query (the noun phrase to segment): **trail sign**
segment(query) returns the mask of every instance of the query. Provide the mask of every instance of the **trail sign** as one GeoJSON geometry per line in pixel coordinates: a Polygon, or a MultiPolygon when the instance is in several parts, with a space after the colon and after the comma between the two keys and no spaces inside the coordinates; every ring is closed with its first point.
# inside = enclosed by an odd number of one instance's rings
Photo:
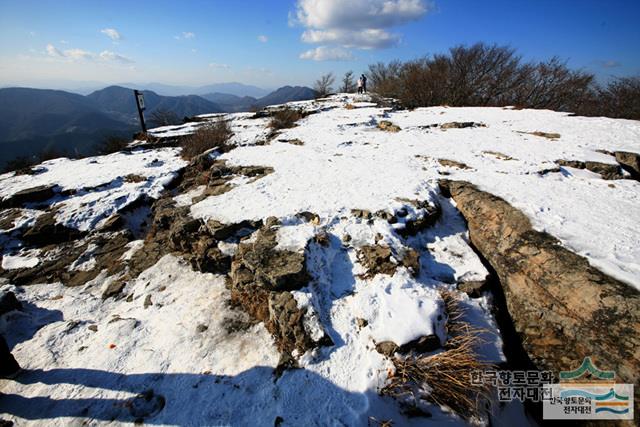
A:
{"type": "Polygon", "coordinates": [[[147,132],[146,125],[145,125],[143,112],[145,109],[144,97],[142,92],[138,90],[134,90],[134,94],[139,115],[142,130],[143,134],[147,132]]]}

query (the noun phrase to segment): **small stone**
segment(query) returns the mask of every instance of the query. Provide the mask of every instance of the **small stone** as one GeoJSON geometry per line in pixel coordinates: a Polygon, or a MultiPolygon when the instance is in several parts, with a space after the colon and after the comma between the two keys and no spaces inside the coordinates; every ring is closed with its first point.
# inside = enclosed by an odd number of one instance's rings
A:
{"type": "Polygon", "coordinates": [[[147,294],[149,295],[146,295],[143,305],[145,309],[152,305],[153,305],[151,297],[151,295],[147,294]]]}
{"type": "Polygon", "coordinates": [[[208,330],[208,326],[203,324],[198,324],[196,328],[196,332],[201,333],[202,333],[208,330]]]}
{"type": "Polygon", "coordinates": [[[367,326],[368,325],[368,321],[366,319],[360,318],[356,318],[356,323],[359,329],[361,329],[367,326]]]}
{"type": "Polygon", "coordinates": [[[398,348],[398,347],[394,342],[390,341],[382,341],[384,342],[377,343],[376,346],[376,351],[379,353],[391,358],[398,348]]]}
{"type": "Polygon", "coordinates": [[[88,328],[90,331],[97,332],[98,330],[98,326],[94,324],[90,325],[89,324],[88,328]]]}

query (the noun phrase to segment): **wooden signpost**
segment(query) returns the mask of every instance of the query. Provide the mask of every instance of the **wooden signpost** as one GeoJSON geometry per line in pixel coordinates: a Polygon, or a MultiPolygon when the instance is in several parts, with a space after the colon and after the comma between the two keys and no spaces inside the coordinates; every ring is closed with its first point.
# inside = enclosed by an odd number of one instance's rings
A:
{"type": "Polygon", "coordinates": [[[138,90],[134,90],[134,94],[139,115],[142,131],[142,132],[146,134],[147,130],[144,118],[143,112],[145,109],[144,97],[142,92],[138,90]]]}

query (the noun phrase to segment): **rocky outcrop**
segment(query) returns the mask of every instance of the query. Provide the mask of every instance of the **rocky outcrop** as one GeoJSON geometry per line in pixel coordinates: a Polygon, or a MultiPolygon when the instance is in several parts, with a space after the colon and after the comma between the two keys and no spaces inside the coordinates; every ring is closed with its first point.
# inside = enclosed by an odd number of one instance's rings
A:
{"type": "Polygon", "coordinates": [[[413,249],[407,249],[402,257],[395,255],[390,247],[385,245],[365,245],[357,249],[357,260],[367,271],[360,277],[365,278],[370,278],[378,274],[394,275],[399,265],[404,266],[411,271],[413,275],[417,275],[419,272],[420,261],[418,252],[413,249]]]}
{"type": "Polygon", "coordinates": [[[566,249],[553,236],[534,230],[526,216],[502,199],[480,190],[468,182],[446,181],[440,183],[443,194],[452,196],[467,222],[471,241],[497,272],[516,331],[520,334],[524,348],[534,363],[540,368],[555,371],[575,369],[585,357],[591,356],[600,369],[616,371],[622,382],[637,383],[640,375],[640,293],[632,287],[616,280],[591,267],[586,259],[566,249]]]}
{"type": "Polygon", "coordinates": [[[625,179],[621,169],[618,165],[592,161],[587,161],[585,162],[577,160],[558,160],[554,162],[560,166],[570,167],[580,169],[585,169],[601,175],[603,179],[608,180],[625,179]]]}
{"type": "Polygon", "coordinates": [[[19,207],[27,203],[36,203],[45,201],[51,198],[56,194],[55,190],[56,186],[39,186],[30,188],[19,191],[7,198],[0,200],[0,209],[19,207]]]}
{"type": "Polygon", "coordinates": [[[241,242],[231,264],[229,287],[231,291],[232,302],[240,306],[255,319],[263,322],[274,338],[285,362],[290,363],[291,354],[295,352],[301,354],[314,347],[330,342],[327,336],[319,341],[314,341],[304,327],[305,308],[300,308],[290,291],[300,289],[309,282],[310,277],[306,269],[306,253],[283,250],[277,250],[277,229],[279,225],[277,218],[267,218],[263,227],[258,230],[249,242],[241,242]]]}
{"type": "Polygon", "coordinates": [[[631,152],[616,151],[614,154],[617,162],[626,170],[631,174],[634,179],[640,180],[640,154],[631,152]]]}

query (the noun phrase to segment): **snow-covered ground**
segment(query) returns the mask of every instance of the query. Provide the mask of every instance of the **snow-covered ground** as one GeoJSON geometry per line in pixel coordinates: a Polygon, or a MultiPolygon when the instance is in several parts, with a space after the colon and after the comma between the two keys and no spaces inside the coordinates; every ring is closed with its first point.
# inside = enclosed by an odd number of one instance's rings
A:
{"type": "MultiPolygon", "coordinates": [[[[26,372],[13,381],[0,380],[0,417],[49,424],[132,422],[138,417],[150,424],[207,425],[371,425],[391,419],[395,425],[464,425],[464,421],[431,404],[431,418],[407,418],[394,400],[377,394],[394,365],[375,349],[377,342],[392,341],[399,346],[429,334],[446,340],[446,315],[439,289],[455,289],[456,282],[482,280],[488,273],[468,243],[467,227],[452,201],[438,195],[437,180],[443,178],[467,180],[503,198],[528,215],[537,229],[547,231],[602,270],[640,289],[640,183],[632,180],[604,181],[599,175],[569,168],[539,176],[538,171],[554,167],[556,159],[616,162],[596,149],[640,152],[640,122],[571,116],[558,112],[493,108],[429,108],[395,112],[375,106],[366,96],[338,95],[322,102],[304,101],[292,105],[315,112],[266,143],[268,119],[241,113],[228,115],[238,147],[219,157],[232,165],[273,167],[274,172],[258,179],[235,179],[231,191],[193,203],[205,191],[204,185],[173,196],[177,206],[188,206],[193,217],[229,223],[278,217],[277,250],[306,251],[310,283],[293,294],[299,307],[307,307],[305,323],[313,339],[326,333],[335,344],[297,355],[301,369],[288,370],[277,380],[273,373],[280,355],[264,325],[247,322],[246,314],[230,306],[223,276],[196,272],[178,256],[168,254],[125,287],[126,298],[102,300],[101,294],[112,279],[103,274],[81,287],[69,288],[54,282],[21,287],[0,283],[2,290],[14,290],[26,309],[3,316],[0,328],[26,372]],[[357,251],[374,244],[390,247],[398,267],[392,275],[380,274],[369,277],[357,251]],[[399,237],[398,227],[422,214],[415,201],[442,207],[442,219],[434,226],[409,238],[399,237]],[[375,216],[370,220],[355,215],[353,210],[404,212],[397,225],[375,216]],[[411,248],[420,254],[418,274],[399,264],[411,248]],[[484,127],[445,130],[431,125],[457,121],[483,123],[484,127]],[[385,119],[402,128],[399,132],[386,132],[376,126],[385,119]],[[438,158],[464,162],[470,169],[441,166],[438,158]],[[547,139],[524,132],[559,132],[558,139],[547,139]],[[328,237],[325,245],[307,242],[322,232],[328,237]],[[319,216],[310,221],[295,216],[304,210],[319,216]],[[285,142],[299,138],[302,146],[285,142]],[[135,396],[146,391],[147,399],[135,396]]],[[[167,148],[76,160],[55,160],[44,163],[40,175],[0,176],[1,198],[36,185],[55,185],[80,191],[57,202],[56,218],[63,224],[83,230],[93,229],[124,203],[145,195],[155,199],[184,163],[177,149],[167,148]],[[138,182],[123,180],[130,173],[146,178],[138,182]],[[103,192],[81,190],[102,187],[103,192]]],[[[486,331],[480,355],[488,362],[504,362],[500,332],[491,313],[491,296],[471,298],[461,293],[465,320],[486,331]]],[[[496,410],[494,425],[528,424],[519,404],[496,410]]],[[[15,248],[3,258],[3,269],[29,267],[38,254],[15,248]]],[[[195,131],[197,123],[151,130],[158,136],[175,136],[195,131]]],[[[14,227],[34,220],[39,211],[26,209],[14,227]]],[[[129,259],[144,243],[134,239],[121,259],[129,259]]],[[[91,268],[90,259],[80,258],[73,268],[91,268]]],[[[234,254],[233,242],[220,242],[221,250],[234,254]]]]}

